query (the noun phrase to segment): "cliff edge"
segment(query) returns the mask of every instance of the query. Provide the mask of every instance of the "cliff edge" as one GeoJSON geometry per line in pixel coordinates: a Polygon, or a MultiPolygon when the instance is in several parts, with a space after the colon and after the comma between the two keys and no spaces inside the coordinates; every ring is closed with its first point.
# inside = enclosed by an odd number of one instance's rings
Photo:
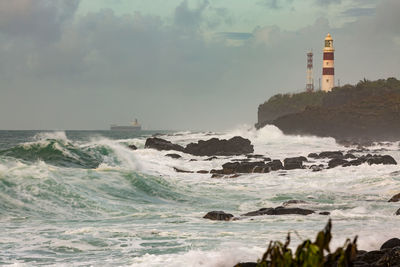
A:
{"type": "Polygon", "coordinates": [[[329,93],[319,92],[295,94],[290,97],[281,97],[278,105],[275,99],[276,95],[260,106],[258,111],[259,117],[256,126],[260,128],[267,124],[272,124],[278,127],[286,134],[292,134],[313,135],[325,137],[333,137],[338,140],[361,140],[384,141],[395,141],[400,140],[400,81],[394,78],[389,78],[386,80],[369,81],[364,79],[354,86],[350,85],[346,85],[342,87],[336,87],[329,93]]]}

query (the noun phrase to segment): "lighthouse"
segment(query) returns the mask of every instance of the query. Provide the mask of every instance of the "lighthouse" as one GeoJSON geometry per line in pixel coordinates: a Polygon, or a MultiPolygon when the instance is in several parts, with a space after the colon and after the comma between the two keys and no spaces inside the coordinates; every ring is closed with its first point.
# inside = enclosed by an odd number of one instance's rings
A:
{"type": "Polygon", "coordinates": [[[334,55],[333,40],[330,34],[328,33],[325,39],[325,45],[323,51],[323,62],[322,83],[322,91],[328,92],[331,91],[334,86],[334,55]]]}

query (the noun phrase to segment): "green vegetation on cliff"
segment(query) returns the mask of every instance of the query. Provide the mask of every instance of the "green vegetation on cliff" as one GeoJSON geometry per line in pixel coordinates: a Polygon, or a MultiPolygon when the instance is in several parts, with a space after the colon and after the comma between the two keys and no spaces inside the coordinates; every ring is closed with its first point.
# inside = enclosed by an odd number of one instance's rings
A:
{"type": "Polygon", "coordinates": [[[262,127],[267,124],[273,124],[280,128],[285,134],[307,134],[321,136],[329,136],[341,139],[397,140],[400,140],[400,81],[394,78],[388,78],[375,81],[362,80],[356,86],[348,85],[340,87],[335,87],[331,92],[325,93],[320,92],[308,93],[303,93],[283,96],[279,95],[273,97],[265,103],[259,106],[257,127],[262,127]]]}
{"type": "Polygon", "coordinates": [[[357,101],[366,97],[378,97],[384,94],[391,93],[400,93],[400,81],[395,78],[388,78],[387,80],[383,79],[375,80],[377,81],[362,80],[355,86],[348,84],[341,87],[335,87],[331,92],[327,93],[320,91],[310,93],[308,92],[304,92],[293,94],[278,94],[273,96],[267,101],[258,106],[258,121],[256,125],[259,129],[260,128],[280,117],[289,114],[302,112],[308,107],[333,107],[342,106],[357,101]]]}
{"type": "Polygon", "coordinates": [[[292,113],[296,113],[305,110],[306,107],[311,106],[318,106],[322,105],[323,96],[327,93],[320,91],[311,93],[305,92],[294,94],[278,94],[273,96],[267,101],[260,105],[258,109],[258,119],[257,128],[260,128],[271,122],[277,118],[284,115],[292,113]]]}

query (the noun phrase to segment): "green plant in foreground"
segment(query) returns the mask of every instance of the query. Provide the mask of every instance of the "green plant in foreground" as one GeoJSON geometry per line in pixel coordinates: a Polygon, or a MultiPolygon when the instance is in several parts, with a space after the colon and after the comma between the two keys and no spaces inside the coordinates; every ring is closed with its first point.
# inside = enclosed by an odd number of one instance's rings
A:
{"type": "MultiPolygon", "coordinates": [[[[316,240],[312,242],[308,239],[298,246],[295,253],[288,247],[290,243],[290,232],[288,235],[285,243],[284,244],[278,241],[273,242],[271,241],[266,252],[264,254],[261,260],[258,261],[257,266],[264,267],[319,267],[342,266],[344,267],[353,266],[353,262],[356,256],[357,250],[356,242],[357,238],[356,236],[352,242],[348,238],[343,247],[338,247],[334,253],[330,252],[329,244],[332,238],[331,232],[332,224],[330,219],[324,229],[317,234],[316,240]]],[[[240,267],[240,263],[236,266],[240,267]]]]}

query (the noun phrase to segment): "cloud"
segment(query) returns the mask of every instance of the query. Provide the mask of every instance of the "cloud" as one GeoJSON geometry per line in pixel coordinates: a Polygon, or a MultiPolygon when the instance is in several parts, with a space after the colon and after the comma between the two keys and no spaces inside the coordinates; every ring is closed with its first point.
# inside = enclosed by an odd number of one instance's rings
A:
{"type": "Polygon", "coordinates": [[[175,24],[181,27],[190,28],[195,28],[199,27],[201,22],[202,22],[202,18],[204,10],[209,6],[209,2],[206,0],[201,1],[199,5],[195,8],[194,9],[190,9],[188,5],[188,0],[183,0],[181,4],[176,7],[174,17],[175,24]]]}
{"type": "Polygon", "coordinates": [[[339,0],[316,0],[316,3],[320,5],[325,6],[333,4],[339,4],[343,1],[339,0]]]}
{"type": "Polygon", "coordinates": [[[343,16],[348,17],[354,17],[367,16],[371,16],[375,14],[375,8],[349,8],[341,13],[343,16]]]}
{"type": "Polygon", "coordinates": [[[267,7],[271,9],[280,9],[284,7],[286,3],[289,7],[293,2],[295,0],[263,0],[259,2],[259,4],[267,7]]]}
{"type": "MultiPolygon", "coordinates": [[[[20,1],[18,6],[2,8],[1,14],[9,13],[21,18],[24,24],[20,24],[12,17],[0,17],[0,74],[2,94],[0,100],[0,125],[5,128],[105,128],[112,123],[125,123],[135,115],[148,127],[162,129],[222,129],[244,122],[251,123],[256,121],[256,107],[274,93],[304,90],[306,52],[313,47],[315,52],[315,81],[320,76],[323,39],[328,31],[333,35],[336,52],[336,72],[342,83],[357,81],[364,77],[372,79],[398,75],[400,65],[398,40],[400,36],[400,18],[396,15],[400,2],[396,0],[383,0],[377,7],[373,16],[357,16],[356,20],[339,28],[333,28],[327,19],[319,18],[313,24],[294,30],[287,30],[275,25],[263,25],[250,32],[224,32],[210,36],[202,27],[208,24],[210,17],[205,16],[205,10],[210,11],[213,7],[205,1],[191,9],[185,0],[175,9],[173,24],[166,24],[160,17],[138,13],[127,15],[118,15],[107,9],[77,17],[75,5],[70,6],[70,0],[54,4],[33,6],[31,1],[20,1]],[[42,20],[53,21],[57,25],[45,30],[43,39],[39,32],[43,30],[41,24],[27,25],[40,14],[47,14],[42,20]],[[240,40],[240,45],[231,46],[224,39],[240,40]]],[[[219,11],[227,17],[226,11],[219,11]]]]}
{"type": "Polygon", "coordinates": [[[79,5],[80,1],[76,0],[67,1],[59,0],[50,1],[44,0],[14,0],[12,1],[0,1],[0,31],[5,34],[23,37],[29,36],[31,38],[41,41],[55,40],[60,37],[64,24],[72,18],[79,5]]]}
{"type": "Polygon", "coordinates": [[[235,40],[246,40],[253,37],[253,35],[252,33],[240,32],[222,32],[217,34],[218,36],[223,38],[235,40]]]}

